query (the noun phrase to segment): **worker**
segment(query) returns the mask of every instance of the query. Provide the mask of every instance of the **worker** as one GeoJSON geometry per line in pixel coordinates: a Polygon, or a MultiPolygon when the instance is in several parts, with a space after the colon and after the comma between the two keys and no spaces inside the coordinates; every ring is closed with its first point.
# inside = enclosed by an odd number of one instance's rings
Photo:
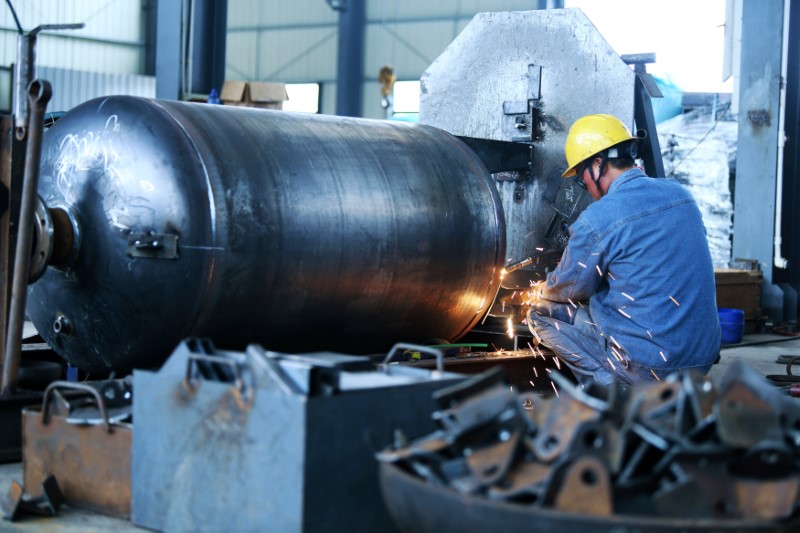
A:
{"type": "Polygon", "coordinates": [[[701,214],[691,194],[673,179],[648,177],[636,164],[636,139],[616,116],[601,114],[579,118],[569,130],[565,150],[568,167],[561,178],[572,178],[595,199],[569,228],[570,238],[558,265],[538,287],[526,320],[536,339],[554,351],[581,384],[608,384],[616,379],[626,383],[659,380],[677,369],[694,369],[706,373],[719,356],[721,334],[716,305],[714,272],[701,214]]]}

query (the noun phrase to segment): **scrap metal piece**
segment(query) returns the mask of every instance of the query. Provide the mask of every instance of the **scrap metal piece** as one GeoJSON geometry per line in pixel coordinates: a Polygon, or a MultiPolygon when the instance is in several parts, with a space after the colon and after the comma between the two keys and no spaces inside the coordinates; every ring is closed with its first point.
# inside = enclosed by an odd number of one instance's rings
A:
{"type": "Polygon", "coordinates": [[[668,481],[653,493],[652,498],[655,507],[663,517],[671,517],[680,516],[686,518],[712,518],[731,517],[726,513],[730,506],[728,494],[728,478],[721,463],[699,465],[686,462],[673,464],[671,471],[677,478],[673,481],[668,481]]]}
{"type": "Polygon", "coordinates": [[[23,486],[17,480],[12,480],[11,486],[3,499],[2,504],[3,516],[5,520],[14,521],[17,517],[17,515],[24,492],[23,486]]]}
{"type": "Polygon", "coordinates": [[[31,496],[18,481],[13,480],[11,486],[2,503],[5,520],[13,521],[19,518],[21,511],[42,516],[55,516],[64,502],[64,497],[54,476],[50,475],[41,483],[41,496],[31,496]]]}
{"type": "Polygon", "coordinates": [[[589,421],[596,421],[600,419],[600,413],[585,404],[566,395],[552,405],[533,443],[533,449],[538,459],[546,463],[552,462],[566,450],[572,441],[581,423],[589,421]]]}
{"type": "Polygon", "coordinates": [[[762,441],[752,447],[743,454],[730,462],[729,469],[732,475],[761,480],[770,480],[783,478],[790,472],[795,471],[795,452],[783,442],[762,441]]]}
{"type": "Polygon", "coordinates": [[[569,457],[592,455],[599,457],[605,462],[612,473],[618,473],[622,465],[626,439],[624,434],[607,421],[588,421],[579,425],[566,453],[569,457]]]}
{"type": "Polygon", "coordinates": [[[800,477],[792,476],[787,478],[773,481],[762,481],[747,479],[736,479],[733,483],[732,489],[737,508],[743,517],[765,519],[770,520],[790,517],[797,503],[798,491],[800,484],[800,477]]]}
{"type": "Polygon", "coordinates": [[[717,417],[717,429],[722,443],[728,446],[747,449],[764,440],[774,441],[783,439],[781,419],[784,406],[781,395],[758,374],[751,368],[738,360],[724,378],[720,386],[719,400],[715,406],[715,413],[717,417]]]}
{"type": "Polygon", "coordinates": [[[490,499],[505,500],[535,500],[539,498],[545,489],[544,483],[552,476],[552,466],[536,462],[525,461],[521,463],[507,473],[504,479],[497,484],[489,488],[487,495],[490,499]]]}
{"type": "MultiPolygon", "coordinates": [[[[441,391],[434,397],[440,406],[448,406],[434,413],[433,418],[446,430],[457,434],[463,433],[499,418],[502,414],[522,410],[517,395],[510,390],[505,384],[501,368],[495,368],[467,380],[463,383],[441,391]]],[[[525,421],[530,419],[525,415],[525,421]]]]}
{"type": "Polygon", "coordinates": [[[475,488],[492,485],[506,474],[511,464],[520,442],[521,428],[499,427],[497,431],[497,442],[492,445],[482,447],[478,449],[473,449],[466,459],[471,472],[475,480],[475,488]]]}
{"type": "Polygon", "coordinates": [[[713,407],[717,399],[717,392],[709,378],[705,376],[695,373],[686,373],[683,377],[683,384],[684,390],[688,391],[689,404],[692,410],[696,423],[700,423],[713,414],[713,407]]]}
{"type": "Polygon", "coordinates": [[[558,510],[571,513],[598,516],[610,516],[613,512],[613,505],[610,475],[607,467],[598,457],[586,456],[577,459],[563,466],[563,470],[560,474],[561,480],[555,493],[553,501],[553,507],[558,510]]]}
{"type": "Polygon", "coordinates": [[[636,390],[633,395],[629,412],[629,417],[635,418],[656,427],[660,425],[666,429],[674,427],[674,421],[678,411],[682,395],[681,384],[673,380],[665,380],[660,382],[648,383],[636,390]]]}

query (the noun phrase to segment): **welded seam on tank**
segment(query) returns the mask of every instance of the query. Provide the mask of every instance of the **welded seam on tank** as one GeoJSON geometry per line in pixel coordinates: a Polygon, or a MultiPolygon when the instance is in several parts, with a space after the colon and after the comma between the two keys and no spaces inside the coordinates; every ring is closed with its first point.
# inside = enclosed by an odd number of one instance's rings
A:
{"type": "Polygon", "coordinates": [[[503,207],[496,189],[491,183],[491,175],[482,160],[460,140],[454,136],[450,135],[459,149],[481,168],[485,171],[482,175],[482,185],[489,193],[495,217],[496,228],[495,241],[495,258],[490,279],[485,291],[481,305],[467,325],[454,338],[459,338],[469,332],[485,314],[489,312],[496,296],[492,288],[496,285],[498,290],[501,283],[499,274],[505,261],[504,255],[505,251],[505,220],[503,207]]]}
{"type": "Polygon", "coordinates": [[[205,302],[205,296],[209,291],[210,282],[214,277],[217,262],[216,251],[223,249],[217,246],[217,231],[216,200],[214,196],[209,172],[204,159],[201,155],[199,148],[189,133],[180,121],[167,109],[156,100],[151,101],[164,112],[168,117],[174,121],[178,128],[182,131],[188,142],[193,148],[195,155],[201,166],[204,173],[207,196],[209,203],[211,229],[210,264],[207,279],[209,283],[204,284],[204,297],[197,299],[200,304],[198,310],[189,328],[189,332],[193,330],[203,313],[203,302],[205,302]]]}

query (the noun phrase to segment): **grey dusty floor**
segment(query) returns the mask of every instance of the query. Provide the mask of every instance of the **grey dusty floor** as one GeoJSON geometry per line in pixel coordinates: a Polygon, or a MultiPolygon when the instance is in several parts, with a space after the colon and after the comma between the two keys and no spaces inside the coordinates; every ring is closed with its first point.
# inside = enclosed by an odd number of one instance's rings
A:
{"type": "MultiPolygon", "coordinates": [[[[743,360],[762,375],[785,374],[785,365],[776,363],[776,359],[781,355],[800,355],[800,337],[787,337],[775,335],[747,335],[741,344],[727,347],[723,349],[720,362],[708,374],[717,385],[735,360],[743,360]]],[[[14,523],[0,520],[0,532],[37,532],[44,531],[56,533],[101,533],[110,532],[121,533],[147,531],[134,525],[128,521],[95,514],[67,506],[63,506],[58,517],[52,518],[26,517],[14,523]]],[[[21,464],[12,464],[0,465],[0,496],[5,496],[13,479],[23,482],[21,464]]]]}

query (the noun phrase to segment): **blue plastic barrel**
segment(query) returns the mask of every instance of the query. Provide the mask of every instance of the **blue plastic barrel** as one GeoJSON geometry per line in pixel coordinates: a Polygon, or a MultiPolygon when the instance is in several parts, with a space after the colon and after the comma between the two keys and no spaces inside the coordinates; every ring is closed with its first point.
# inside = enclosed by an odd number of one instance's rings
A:
{"type": "Polygon", "coordinates": [[[722,335],[722,344],[735,344],[741,342],[743,336],[744,326],[744,311],[741,309],[727,308],[719,308],[718,312],[722,335]]]}

